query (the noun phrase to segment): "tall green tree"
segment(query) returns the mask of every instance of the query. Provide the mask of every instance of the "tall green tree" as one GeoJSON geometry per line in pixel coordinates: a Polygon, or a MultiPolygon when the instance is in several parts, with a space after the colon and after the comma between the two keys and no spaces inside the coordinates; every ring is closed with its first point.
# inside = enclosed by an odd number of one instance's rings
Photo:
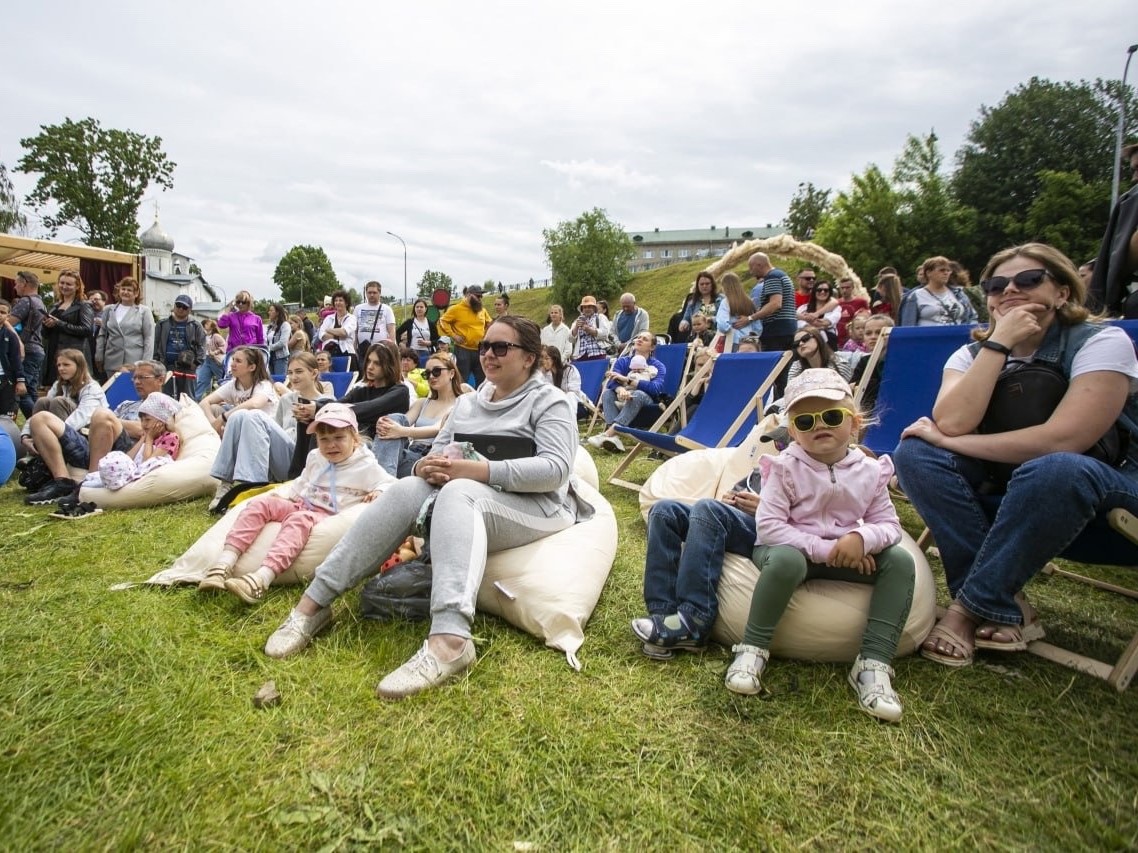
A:
{"type": "Polygon", "coordinates": [[[416,295],[429,300],[436,289],[446,289],[453,297],[456,293],[453,279],[445,273],[428,269],[424,273],[417,285],[416,295]]]}
{"type": "Polygon", "coordinates": [[[1109,214],[1109,181],[1086,182],[1080,175],[1074,172],[1044,170],[1040,174],[1040,188],[1027,210],[1024,222],[1025,239],[1049,243],[1062,251],[1079,264],[1097,255],[1103,231],[1094,225],[1107,222],[1109,214]]]}
{"type": "Polygon", "coordinates": [[[170,190],[173,186],[172,174],[176,165],[165,156],[160,137],[150,137],[127,130],[104,129],[96,119],[88,118],[75,122],[68,118],[60,125],[42,125],[38,135],[19,140],[26,152],[15,168],[20,172],[39,174],[36,185],[26,199],[28,205],[41,212],[43,224],[53,236],[64,226],[75,227],[91,245],[127,252],[138,252],[137,219],[139,204],[151,183],[170,190]]]}
{"type": "MultiPolygon", "coordinates": [[[[957,167],[953,183],[958,200],[978,211],[976,250],[968,262],[975,269],[993,252],[1031,237],[1033,229],[1027,226],[1028,212],[1043,186],[1045,172],[1066,172],[1076,174],[1086,186],[1106,187],[1106,199],[1109,204],[1109,183],[1114,165],[1114,129],[1116,125],[1119,84],[1100,81],[1056,82],[1034,77],[1011,92],[995,107],[981,106],[979,118],[972,123],[967,139],[956,155],[957,167]]],[[[1138,106],[1130,96],[1127,126],[1138,124],[1138,106]]],[[[1106,223],[1105,217],[1084,227],[1100,236],[1106,223]]]]}
{"type": "Polygon", "coordinates": [[[297,245],[288,250],[278,263],[273,275],[273,280],[280,289],[283,301],[314,305],[320,304],[324,296],[331,294],[340,287],[330,261],[322,248],[305,245],[297,245]]]}
{"type": "Polygon", "coordinates": [[[797,240],[810,240],[828,209],[831,190],[822,190],[817,188],[810,182],[800,182],[790,202],[787,214],[781,224],[797,240]]]}
{"type": "Polygon", "coordinates": [[[26,218],[19,209],[19,202],[5,164],[0,164],[0,232],[7,233],[23,232],[26,228],[26,218]]]}
{"type": "Polygon", "coordinates": [[[617,296],[630,278],[628,264],[636,254],[631,239],[620,225],[610,220],[603,209],[595,208],[582,214],[572,221],[562,221],[554,229],[543,229],[544,251],[553,272],[553,292],[551,301],[567,305],[577,305],[582,295],[591,294],[599,298],[611,298],[617,296]]]}
{"type": "Polygon", "coordinates": [[[970,256],[973,249],[976,224],[976,211],[959,203],[952,191],[949,179],[943,172],[943,160],[935,131],[923,137],[908,135],[902,152],[895,162],[892,178],[894,188],[902,202],[901,213],[905,228],[914,239],[914,256],[898,260],[901,270],[907,271],[926,258],[935,255],[944,255],[954,259],[970,256]]]}
{"type": "Polygon", "coordinates": [[[881,266],[892,265],[902,269],[915,254],[916,238],[907,229],[904,216],[904,198],[878,166],[870,165],[863,173],[852,177],[850,190],[837,193],[828,213],[819,224],[813,240],[831,251],[841,254],[862,279],[871,277],[881,266]]]}

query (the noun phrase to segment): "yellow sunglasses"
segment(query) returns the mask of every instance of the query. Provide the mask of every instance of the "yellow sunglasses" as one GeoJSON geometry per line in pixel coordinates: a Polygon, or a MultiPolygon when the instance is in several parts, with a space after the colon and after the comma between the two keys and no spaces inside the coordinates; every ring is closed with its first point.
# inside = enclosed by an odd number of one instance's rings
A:
{"type": "Polygon", "coordinates": [[[853,418],[855,413],[846,408],[837,407],[814,413],[804,413],[796,415],[790,420],[792,424],[799,432],[808,432],[817,429],[819,420],[824,427],[833,428],[841,426],[847,416],[853,418]]]}

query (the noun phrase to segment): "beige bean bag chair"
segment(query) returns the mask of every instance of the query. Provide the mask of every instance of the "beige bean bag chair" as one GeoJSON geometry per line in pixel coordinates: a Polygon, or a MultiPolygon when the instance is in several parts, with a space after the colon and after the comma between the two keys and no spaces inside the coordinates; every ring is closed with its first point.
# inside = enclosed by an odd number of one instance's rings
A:
{"type": "MultiPolygon", "coordinates": [[[[156,506],[213,494],[218,482],[210,476],[210,470],[220,447],[220,437],[210,425],[199,405],[186,395],[181,398],[182,409],[171,425],[182,441],[178,456],[174,462],[162,466],[118,490],[84,487],[80,492],[80,500],[93,502],[101,508],[127,509],[156,506]]],[[[86,472],[82,471],[76,478],[81,481],[86,472]]]]}
{"type": "MultiPolygon", "coordinates": [[[[597,489],[598,475],[591,456],[579,448],[575,461],[580,496],[595,508],[595,517],[531,544],[490,555],[477,601],[478,611],[494,614],[565,652],[571,666],[580,669],[576,654],[583,642],[583,629],[595,606],[611,568],[617,545],[617,526],[611,506],[597,489]]],[[[153,584],[198,583],[220,553],[227,533],[235,522],[237,512],[228,512],[168,568],[146,581],[153,584]]],[[[328,553],[367,506],[361,504],[319,522],[294,564],[274,582],[280,585],[307,582],[328,553]]],[[[271,522],[237,564],[236,575],[256,570],[280,526],[271,522]]]]}
{"type": "MultiPolygon", "coordinates": [[[[847,662],[856,659],[865,625],[872,587],[868,585],[812,579],[797,588],[775,632],[771,652],[778,657],[820,661],[847,662]]],[[[758,440],[773,424],[769,419],[760,423],[739,448],[691,451],[668,460],[655,471],[641,491],[640,504],[645,519],[654,502],[667,498],[693,503],[700,498],[718,497],[750,472],[759,453],[775,452],[772,445],[758,440]]],[[[727,554],[718,590],[719,614],[711,635],[713,640],[728,646],[740,642],[748,618],[752,593],[759,574],[755,565],[745,556],[727,554]]],[[[912,654],[930,631],[935,621],[935,586],[927,560],[910,536],[903,532],[902,545],[913,555],[916,567],[916,583],[912,606],[898,646],[897,655],[912,654]]]]}

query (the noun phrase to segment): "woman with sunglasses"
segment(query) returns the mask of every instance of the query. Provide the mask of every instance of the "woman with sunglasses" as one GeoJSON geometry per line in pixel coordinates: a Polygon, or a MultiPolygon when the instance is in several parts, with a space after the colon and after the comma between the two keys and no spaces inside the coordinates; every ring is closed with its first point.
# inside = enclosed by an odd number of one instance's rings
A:
{"type": "Polygon", "coordinates": [[[881,720],[896,722],[902,717],[902,705],[890,682],[894,672],[890,664],[910,609],[915,581],[914,559],[901,545],[901,525],[887,488],[894,469],[888,457],[872,458],[853,445],[861,425],[848,382],[829,369],[809,369],[788,382],[785,396],[792,444],[780,454],[760,456],[761,482],[756,519],[756,539],[752,559],[760,571],[742,641],[732,649],[737,655],[726,673],[725,686],[733,692],[749,695],[759,693],[775,630],[796,588],[809,578],[865,583],[874,586],[861,647],[847,680],[856,693],[861,710],[881,720]]]}
{"type": "Polygon", "coordinates": [[[788,381],[793,379],[805,370],[812,368],[828,368],[837,372],[844,380],[849,381],[852,374],[853,366],[846,353],[834,353],[824,332],[818,329],[802,328],[797,331],[792,340],[792,345],[794,356],[788,368],[787,377],[788,381]]]}
{"type": "Polygon", "coordinates": [[[951,284],[953,273],[952,263],[948,258],[937,256],[927,259],[919,268],[918,279],[923,279],[924,284],[906,293],[900,302],[898,326],[930,326],[972,324],[976,322],[976,312],[962,288],[951,284]]]}
{"type": "Polygon", "coordinates": [[[234,299],[217,318],[218,328],[228,329],[226,348],[227,357],[240,347],[253,346],[265,349],[264,326],[259,316],[252,311],[253,297],[249,291],[243,290],[237,293],[234,299]]]}
{"type": "Polygon", "coordinates": [[[812,288],[807,302],[797,308],[799,328],[810,328],[819,330],[824,333],[832,349],[837,346],[837,326],[841,318],[842,306],[834,292],[833,285],[827,281],[820,281],[812,288]]]}
{"type": "Polygon", "coordinates": [[[961,348],[948,359],[931,417],[922,417],[904,430],[895,457],[900,484],[936,538],[953,602],[921,648],[923,656],[956,668],[972,663],[974,648],[1017,652],[1044,635],[1036,613],[1022,594],[1026,583],[1068,546],[1097,514],[1117,506],[1138,513],[1138,365],[1132,343],[1121,329],[1092,322],[1085,304],[1085,286],[1071,261],[1051,246],[1035,243],[999,251],[986,265],[979,284],[986,295],[992,324],[972,332],[976,343],[961,348]],[[978,432],[1007,364],[1016,360],[1051,365],[1069,382],[1067,390],[1048,418],[1038,425],[1002,432],[978,432]],[[1104,437],[1129,438],[1125,459],[1106,462],[1085,454],[1104,437]],[[1004,467],[1017,466],[1005,484],[1004,467]]]}
{"type": "Polygon", "coordinates": [[[466,392],[460,382],[453,355],[445,353],[436,353],[431,355],[422,371],[429,387],[428,397],[415,399],[406,415],[396,413],[378,418],[373,449],[377,460],[382,468],[395,477],[407,477],[416,462],[426,454],[458,398],[466,392]]]}
{"type": "Polygon", "coordinates": [[[431,452],[414,465],[411,475],[397,481],[369,506],[321,564],[296,609],[266,643],[265,651],[270,657],[283,658],[299,652],[332,621],[332,601],[375,573],[376,567],[392,554],[413,528],[425,499],[435,498],[429,545],[432,558],[431,623],[428,640],[409,661],[382,679],[376,691],[383,699],[400,699],[431,688],[465,672],[476,658],[470,629],[488,552],[513,548],[546,537],[592,515],[592,508],[577,499],[569,481],[577,448],[577,428],[570,399],[540,378],[540,329],[531,320],[506,314],[490,324],[477,348],[486,379],[475,392],[460,397],[432,445],[431,452]],[[453,439],[463,434],[507,436],[531,445],[528,455],[493,460],[464,458],[451,452],[453,439]]]}

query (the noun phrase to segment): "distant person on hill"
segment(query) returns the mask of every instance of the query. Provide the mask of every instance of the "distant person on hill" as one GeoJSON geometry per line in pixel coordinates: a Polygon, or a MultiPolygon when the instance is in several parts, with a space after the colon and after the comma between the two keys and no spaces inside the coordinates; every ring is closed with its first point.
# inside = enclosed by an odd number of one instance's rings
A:
{"type": "Polygon", "coordinates": [[[473,374],[476,388],[486,379],[479,358],[478,347],[493,319],[483,306],[483,288],[477,284],[466,288],[464,298],[452,304],[438,320],[438,331],[452,340],[456,361],[462,382],[473,374]]]}
{"type": "Polygon", "coordinates": [[[757,310],[750,316],[751,320],[761,320],[763,324],[762,342],[764,351],[783,351],[790,349],[798,323],[795,298],[795,288],[788,275],[780,269],[773,267],[767,255],[761,252],[751,255],[748,261],[748,270],[759,281],[750,294],[757,310]]]}

